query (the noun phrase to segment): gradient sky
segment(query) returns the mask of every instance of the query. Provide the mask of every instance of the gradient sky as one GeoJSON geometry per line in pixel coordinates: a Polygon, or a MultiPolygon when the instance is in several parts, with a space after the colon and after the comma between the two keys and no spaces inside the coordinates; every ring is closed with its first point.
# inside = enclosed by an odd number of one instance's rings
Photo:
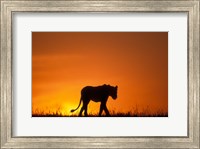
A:
{"type": "MultiPolygon", "coordinates": [[[[32,35],[32,111],[40,110],[44,110],[45,112],[52,111],[59,109],[65,114],[69,114],[69,110],[76,108],[79,102],[81,89],[85,86],[96,86],[105,84],[109,84],[114,86],[118,85],[118,98],[116,101],[109,97],[107,105],[110,111],[123,112],[130,111],[137,107],[140,111],[148,107],[153,111],[161,110],[168,112],[168,32],[33,32],[32,35]]],[[[100,103],[90,102],[88,111],[94,113],[98,111],[100,103]]]]}

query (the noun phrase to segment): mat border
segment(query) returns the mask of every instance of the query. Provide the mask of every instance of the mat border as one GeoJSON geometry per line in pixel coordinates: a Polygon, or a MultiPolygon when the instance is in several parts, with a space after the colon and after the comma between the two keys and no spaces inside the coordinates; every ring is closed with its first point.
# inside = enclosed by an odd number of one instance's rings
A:
{"type": "Polygon", "coordinates": [[[1,137],[0,147],[8,149],[11,148],[82,148],[191,148],[199,148],[199,89],[199,44],[199,0],[177,1],[167,1],[163,0],[159,1],[151,0],[143,1],[131,0],[123,1],[113,0],[103,1],[99,0],[71,1],[50,0],[48,1],[40,0],[42,1],[28,0],[25,1],[21,0],[0,0],[1,4],[1,49],[0,53],[1,59],[0,73],[1,89],[1,95],[0,111],[1,115],[0,120],[0,139],[1,137]],[[12,110],[12,46],[12,15],[17,12],[91,12],[147,12],[145,13],[156,12],[160,13],[167,12],[187,12],[188,18],[188,89],[188,118],[188,137],[13,137],[12,134],[12,110]]]}

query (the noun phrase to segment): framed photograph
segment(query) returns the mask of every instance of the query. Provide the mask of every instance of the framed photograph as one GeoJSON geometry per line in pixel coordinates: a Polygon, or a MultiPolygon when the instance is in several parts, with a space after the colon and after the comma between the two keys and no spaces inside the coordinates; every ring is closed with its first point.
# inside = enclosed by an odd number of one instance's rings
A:
{"type": "Polygon", "coordinates": [[[113,117],[168,117],[168,32],[32,32],[32,117],[56,117],[81,116],[94,117],[100,116],[113,117]],[[109,97],[110,97],[117,101],[110,101],[109,97]],[[117,84],[115,86],[109,84],[117,84]],[[75,108],[70,111],[73,106],[75,108]],[[149,101],[149,98],[154,99],[149,101]]]}
{"type": "Polygon", "coordinates": [[[1,0],[1,102],[0,106],[1,112],[1,148],[125,148],[199,148],[199,13],[199,1],[138,1],[132,0],[126,1],[18,1],[1,0]]]}

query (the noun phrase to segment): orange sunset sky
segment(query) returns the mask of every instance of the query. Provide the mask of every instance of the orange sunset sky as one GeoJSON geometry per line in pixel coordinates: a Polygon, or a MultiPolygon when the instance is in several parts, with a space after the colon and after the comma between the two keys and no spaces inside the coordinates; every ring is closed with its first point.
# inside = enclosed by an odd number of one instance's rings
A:
{"type": "MultiPolygon", "coordinates": [[[[63,114],[70,115],[70,110],[77,107],[80,99],[80,92],[83,87],[88,86],[97,86],[107,84],[114,86],[118,85],[118,98],[114,101],[110,96],[107,105],[109,111],[122,112],[127,112],[132,110],[137,107],[141,111],[147,107],[152,111],[156,111],[161,109],[166,113],[168,110],[168,32],[32,32],[32,113],[39,111],[47,112],[60,110],[63,114]]],[[[88,108],[88,113],[97,113],[99,110],[100,103],[96,103],[91,101],[88,108]]],[[[80,108],[77,111],[78,114],[80,108]]]]}

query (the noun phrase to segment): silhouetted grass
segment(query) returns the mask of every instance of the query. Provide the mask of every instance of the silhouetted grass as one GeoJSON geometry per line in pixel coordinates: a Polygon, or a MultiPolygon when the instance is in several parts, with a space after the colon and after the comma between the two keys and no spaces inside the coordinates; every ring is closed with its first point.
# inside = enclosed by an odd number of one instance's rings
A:
{"type": "MultiPolygon", "coordinates": [[[[150,108],[148,107],[147,107],[140,112],[137,107],[136,105],[136,108],[133,108],[132,111],[129,111],[125,113],[124,112],[120,112],[110,111],[110,115],[109,117],[168,117],[168,113],[163,111],[164,110],[160,109],[155,112],[151,112],[150,108]]],[[[66,114],[63,114],[60,110],[59,108],[58,110],[55,111],[57,112],[50,112],[52,111],[46,112],[37,110],[33,111],[32,117],[79,117],[78,114],[75,114],[71,113],[70,115],[66,114]]],[[[98,114],[94,113],[89,113],[87,117],[99,117],[98,114]]],[[[104,114],[100,117],[108,117],[104,114]]],[[[83,113],[82,117],[84,115],[83,113]]]]}

